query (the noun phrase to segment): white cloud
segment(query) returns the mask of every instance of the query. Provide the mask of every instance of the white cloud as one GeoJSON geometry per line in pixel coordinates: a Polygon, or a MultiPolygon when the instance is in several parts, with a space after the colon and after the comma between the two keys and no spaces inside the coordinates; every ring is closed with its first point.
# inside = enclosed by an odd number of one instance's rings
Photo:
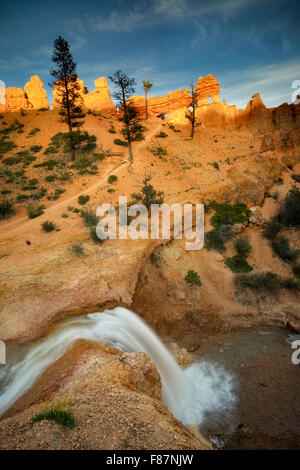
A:
{"type": "Polygon", "coordinates": [[[253,94],[260,93],[262,99],[266,106],[270,107],[277,106],[285,101],[292,103],[292,90],[291,85],[294,80],[300,79],[300,64],[298,60],[287,61],[287,62],[271,64],[267,66],[260,66],[233,72],[219,78],[220,80],[221,96],[230,104],[235,104],[243,108],[251,98],[253,94]]]}

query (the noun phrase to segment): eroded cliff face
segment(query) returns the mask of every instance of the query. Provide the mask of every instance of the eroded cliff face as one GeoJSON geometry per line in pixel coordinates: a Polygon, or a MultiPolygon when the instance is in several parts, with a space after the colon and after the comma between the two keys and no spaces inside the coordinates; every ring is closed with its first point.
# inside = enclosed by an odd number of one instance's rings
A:
{"type": "MultiPolygon", "coordinates": [[[[184,110],[183,118],[187,107],[189,107],[191,102],[190,89],[185,89],[183,90],[175,90],[174,92],[170,92],[166,95],[161,97],[155,97],[151,95],[147,102],[148,116],[164,113],[169,113],[178,110],[184,110]]],[[[216,79],[213,75],[209,75],[203,78],[199,77],[195,88],[199,95],[199,104],[206,104],[211,97],[213,103],[220,103],[219,96],[220,87],[216,79]]],[[[130,100],[138,110],[141,116],[145,115],[145,96],[133,96],[130,100]]]]}
{"type": "Polygon", "coordinates": [[[155,365],[145,353],[122,353],[106,346],[95,345],[82,342],[76,345],[46,371],[38,380],[33,387],[10,411],[0,422],[0,448],[11,449],[168,449],[211,449],[211,445],[198,432],[197,437],[180,423],[161,402],[161,380],[155,365]],[[49,400],[72,396],[74,401],[75,425],[74,429],[66,429],[53,422],[45,421],[31,425],[31,414],[29,407],[35,411],[39,410],[39,399],[47,397],[49,400]]]}

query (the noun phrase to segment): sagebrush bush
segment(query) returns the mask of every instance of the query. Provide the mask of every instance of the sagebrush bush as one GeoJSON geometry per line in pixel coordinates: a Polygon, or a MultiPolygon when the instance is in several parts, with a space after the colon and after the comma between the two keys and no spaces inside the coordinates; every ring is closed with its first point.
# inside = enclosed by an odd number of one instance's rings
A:
{"type": "Polygon", "coordinates": [[[254,290],[263,292],[264,291],[276,292],[280,289],[285,288],[296,290],[300,290],[300,282],[296,281],[291,278],[281,278],[277,275],[271,272],[265,272],[267,273],[244,274],[240,274],[236,276],[236,283],[239,287],[244,288],[248,288],[254,290]]]}
{"type": "Polygon", "coordinates": [[[212,231],[206,233],[205,236],[205,248],[210,251],[212,249],[217,251],[221,253],[225,251],[225,246],[223,241],[220,236],[219,232],[216,230],[210,230],[212,231]]]}
{"type": "Polygon", "coordinates": [[[108,179],[108,183],[111,184],[117,181],[117,179],[118,179],[116,175],[109,175],[108,179]]]}
{"type": "Polygon", "coordinates": [[[251,252],[252,251],[252,247],[247,237],[241,237],[237,239],[234,244],[234,247],[240,257],[246,258],[251,252]]]}
{"type": "Polygon", "coordinates": [[[300,278],[300,264],[295,264],[297,265],[294,265],[292,269],[293,269],[293,271],[294,275],[298,278],[300,278]]]}
{"type": "Polygon", "coordinates": [[[78,198],[78,204],[83,205],[84,205],[90,200],[90,196],[89,195],[83,196],[85,195],[80,195],[78,198]]]}
{"type": "Polygon", "coordinates": [[[128,145],[128,143],[127,142],[122,140],[118,138],[116,139],[114,139],[114,144],[116,145],[123,146],[127,147],[128,145]]]}
{"type": "Polygon", "coordinates": [[[229,267],[233,272],[238,273],[247,273],[252,271],[253,269],[248,263],[243,256],[239,255],[235,255],[234,257],[228,258],[225,259],[225,265],[229,267]]]}
{"type": "Polygon", "coordinates": [[[33,203],[32,203],[28,205],[26,209],[29,218],[35,218],[41,216],[44,212],[45,205],[37,205],[33,203]]]}
{"type": "Polygon", "coordinates": [[[296,260],[299,254],[299,250],[292,250],[289,244],[289,243],[288,239],[282,236],[277,240],[273,240],[272,243],[272,247],[275,253],[283,260],[287,262],[291,262],[296,260]]]}
{"type": "Polygon", "coordinates": [[[89,227],[94,226],[96,226],[98,222],[98,217],[97,217],[93,208],[91,208],[81,209],[80,214],[81,216],[84,220],[85,225],[89,227]]]}
{"type": "Polygon", "coordinates": [[[264,227],[263,233],[264,237],[270,240],[274,240],[283,227],[279,220],[278,216],[272,216],[266,223],[264,227]]]}
{"type": "Polygon", "coordinates": [[[234,237],[234,233],[232,229],[232,225],[228,224],[226,225],[221,225],[218,231],[220,237],[223,242],[225,243],[234,237]]]}
{"type": "Polygon", "coordinates": [[[167,135],[164,131],[160,131],[160,133],[155,135],[156,138],[164,138],[168,137],[168,133],[167,135]]]}
{"type": "Polygon", "coordinates": [[[300,226],[300,190],[295,187],[291,189],[285,198],[279,211],[280,222],[281,221],[283,225],[288,226],[300,226]]]}
{"type": "Polygon", "coordinates": [[[8,218],[14,214],[13,204],[10,200],[6,199],[2,199],[0,203],[0,220],[7,218],[8,218]]]}
{"type": "Polygon", "coordinates": [[[48,232],[50,232],[56,229],[54,228],[56,227],[54,222],[46,221],[42,223],[42,227],[43,231],[48,232]]]}

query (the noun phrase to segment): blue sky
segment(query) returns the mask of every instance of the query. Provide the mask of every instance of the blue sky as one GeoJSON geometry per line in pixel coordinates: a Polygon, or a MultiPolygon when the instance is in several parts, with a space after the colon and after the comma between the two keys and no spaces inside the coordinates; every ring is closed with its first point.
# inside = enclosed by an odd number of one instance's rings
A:
{"type": "Polygon", "coordinates": [[[221,1],[183,0],[148,0],[142,1],[120,0],[50,1],[21,0],[2,3],[0,25],[0,78],[9,86],[23,87],[32,75],[38,74],[43,81],[51,100],[53,94],[47,84],[50,80],[51,54],[54,39],[59,34],[69,41],[77,67],[77,73],[91,92],[94,88],[94,79],[109,75],[120,69],[137,80],[136,94],[142,94],[141,86],[144,75],[154,84],[152,91],[155,96],[161,96],[176,89],[188,88],[191,81],[196,81],[200,75],[214,74],[221,85],[220,99],[243,108],[254,93],[259,92],[267,106],[275,106],[285,101],[292,102],[292,82],[300,79],[300,2],[296,0],[225,0],[221,1]]]}

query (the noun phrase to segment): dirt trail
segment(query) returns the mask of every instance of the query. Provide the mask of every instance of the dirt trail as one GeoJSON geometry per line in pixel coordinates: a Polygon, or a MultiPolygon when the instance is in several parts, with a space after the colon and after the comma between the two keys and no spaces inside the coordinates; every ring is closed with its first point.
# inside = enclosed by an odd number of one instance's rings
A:
{"type": "MultiPolygon", "coordinates": [[[[107,180],[107,178],[112,172],[117,173],[129,162],[127,160],[123,160],[117,163],[107,171],[101,179],[91,186],[85,189],[66,199],[65,199],[50,207],[45,209],[44,213],[53,213],[57,209],[63,206],[68,205],[72,202],[76,200],[79,196],[84,195],[88,192],[90,193],[97,189],[100,185],[105,183],[107,180]]],[[[7,233],[10,233],[10,229],[14,230],[16,225],[22,222],[31,222],[26,215],[20,218],[7,223],[1,228],[2,236],[5,231],[5,236],[7,236],[7,233]]],[[[134,156],[147,144],[154,134],[158,132],[161,127],[162,123],[160,123],[150,134],[146,136],[145,140],[144,140],[134,149],[133,154],[134,156]]]]}

